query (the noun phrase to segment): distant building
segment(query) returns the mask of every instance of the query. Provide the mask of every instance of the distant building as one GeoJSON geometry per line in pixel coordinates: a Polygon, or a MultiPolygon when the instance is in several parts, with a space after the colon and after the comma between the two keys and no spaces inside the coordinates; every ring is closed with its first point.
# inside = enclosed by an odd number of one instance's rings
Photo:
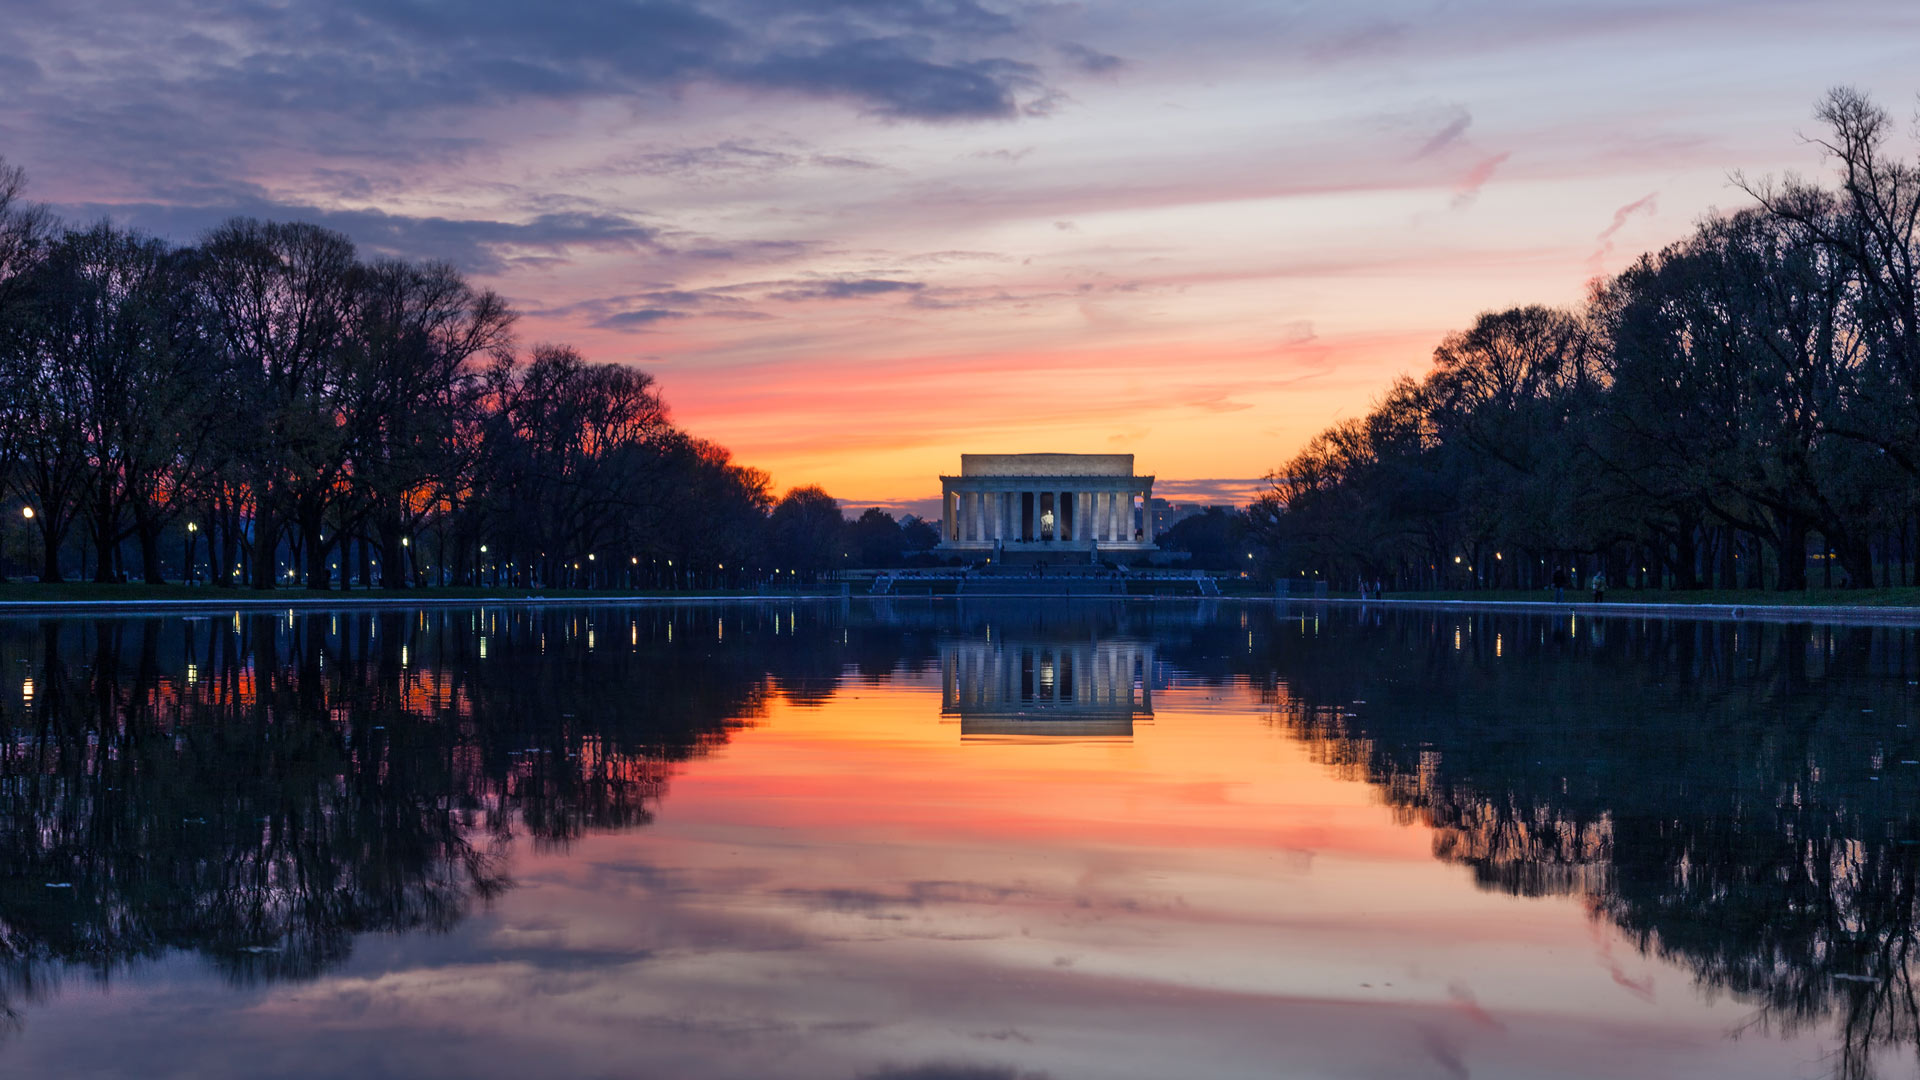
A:
{"type": "Polygon", "coordinates": [[[942,476],[943,510],[940,551],[985,553],[1150,552],[1156,550],[1150,506],[1153,477],[1134,475],[1133,454],[962,454],[960,475],[942,476]]]}

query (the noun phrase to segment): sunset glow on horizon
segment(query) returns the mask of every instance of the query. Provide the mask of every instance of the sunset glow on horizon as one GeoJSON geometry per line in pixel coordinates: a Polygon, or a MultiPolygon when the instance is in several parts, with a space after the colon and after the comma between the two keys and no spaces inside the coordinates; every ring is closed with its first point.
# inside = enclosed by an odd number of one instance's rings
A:
{"type": "Polygon", "coordinates": [[[1701,214],[1745,204],[1730,174],[1821,173],[1820,154],[1802,139],[1815,98],[1834,84],[1858,85],[1904,119],[1913,109],[1920,16],[1909,4],[1859,3],[1841,20],[1816,6],[1782,3],[1178,4],[1151,0],[1105,5],[714,0],[657,3],[284,5],[272,10],[182,0],[28,3],[0,36],[0,154],[28,171],[32,194],[76,222],[103,215],[184,242],[232,214],[315,221],[349,234],[367,254],[449,259],[519,309],[521,343],[560,341],[655,374],[679,424],[771,474],[776,488],[818,483],[847,504],[937,513],[938,480],[967,452],[1130,452],[1167,498],[1243,502],[1315,432],[1364,411],[1394,376],[1425,371],[1434,343],[1482,310],[1523,303],[1575,304],[1593,279],[1682,236],[1701,214]]]}

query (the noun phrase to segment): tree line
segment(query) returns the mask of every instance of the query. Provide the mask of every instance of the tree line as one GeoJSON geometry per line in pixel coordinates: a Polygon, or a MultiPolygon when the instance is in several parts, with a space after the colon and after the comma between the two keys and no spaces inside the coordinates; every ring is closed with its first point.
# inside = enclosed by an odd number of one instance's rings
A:
{"type": "MultiPolygon", "coordinates": [[[[42,581],[64,581],[76,555],[96,582],[183,576],[223,586],[411,586],[444,583],[566,587],[717,587],[770,579],[803,581],[848,563],[853,531],[825,491],[807,486],[776,500],[764,472],[736,463],[726,449],[676,428],[653,377],[629,366],[590,362],[566,345],[517,343],[510,306],[445,263],[363,258],[348,237],[314,225],[235,218],[183,247],[105,222],[70,227],[26,199],[23,171],[0,160],[0,485],[11,498],[5,532],[29,537],[42,581]]],[[[883,513],[899,547],[919,539],[883,513]]]]}
{"type": "Polygon", "coordinates": [[[1385,582],[1398,588],[1541,587],[1559,574],[1605,573],[1613,583],[1672,588],[1807,588],[1812,567],[1828,585],[1913,584],[1920,494],[1920,163],[1896,155],[1890,114],[1858,91],[1840,88],[1818,102],[1819,144],[1835,168],[1831,181],[1735,179],[1750,205],[1703,219],[1689,236],[1592,285],[1586,303],[1574,309],[1528,306],[1488,313],[1440,342],[1427,376],[1397,380],[1368,414],[1325,430],[1270,478],[1272,488],[1251,508],[1250,523],[1281,573],[1385,582]]]}

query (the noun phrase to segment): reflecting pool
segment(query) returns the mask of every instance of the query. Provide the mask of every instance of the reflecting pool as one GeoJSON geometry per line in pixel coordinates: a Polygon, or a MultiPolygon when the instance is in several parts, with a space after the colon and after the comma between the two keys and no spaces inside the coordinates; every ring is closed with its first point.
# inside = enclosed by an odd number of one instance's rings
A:
{"type": "Polygon", "coordinates": [[[0,620],[0,1075],[129,1077],[382,1076],[1003,1080],[1202,1077],[1909,1077],[1920,1060],[1920,635],[1912,630],[1162,601],[903,601],[0,620]]]}

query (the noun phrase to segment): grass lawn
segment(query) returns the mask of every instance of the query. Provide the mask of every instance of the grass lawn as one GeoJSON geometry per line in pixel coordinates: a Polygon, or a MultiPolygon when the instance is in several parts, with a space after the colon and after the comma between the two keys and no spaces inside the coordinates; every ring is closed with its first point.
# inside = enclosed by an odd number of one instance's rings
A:
{"type": "MultiPolygon", "coordinates": [[[[164,600],[221,603],[232,601],[332,599],[345,602],[368,600],[488,600],[523,599],[533,595],[549,599],[605,600],[635,597],[714,596],[757,596],[754,589],[705,589],[680,591],[529,589],[458,587],[442,587],[402,590],[309,591],[301,586],[262,591],[243,587],[221,589],[204,586],[127,584],[9,582],[0,584],[0,603],[67,601],[126,601],[164,600]]],[[[839,595],[837,583],[802,590],[801,594],[839,595]]],[[[795,595],[786,591],[774,595],[795,595]]]]}
{"type": "MultiPolygon", "coordinates": [[[[1699,604],[1752,606],[1775,605],[1815,606],[1920,606],[1920,587],[1902,587],[1874,589],[1836,589],[1812,588],[1804,591],[1780,592],[1765,590],[1707,590],[1685,591],[1651,589],[1609,588],[1605,594],[1606,602],[1641,604],[1699,604]]],[[[1401,592],[1388,590],[1387,599],[1412,600],[1464,600],[1510,602],[1544,602],[1551,600],[1551,590],[1504,590],[1401,592]]],[[[1568,602],[1586,602],[1591,600],[1590,592],[1568,588],[1565,596],[1568,602]]],[[[1337,594],[1344,598],[1358,598],[1356,593],[1337,594]]]]}

